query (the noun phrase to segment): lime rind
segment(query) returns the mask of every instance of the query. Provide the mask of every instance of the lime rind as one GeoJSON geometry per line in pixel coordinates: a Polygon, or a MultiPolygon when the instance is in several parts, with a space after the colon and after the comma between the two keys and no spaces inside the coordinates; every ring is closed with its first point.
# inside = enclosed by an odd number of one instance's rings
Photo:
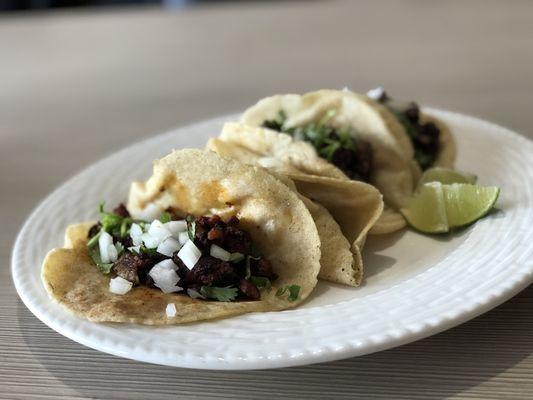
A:
{"type": "Polygon", "coordinates": [[[418,188],[425,184],[429,182],[439,182],[443,184],[463,183],[468,184],[475,184],[477,180],[477,176],[473,174],[440,167],[435,167],[425,171],[420,179],[418,183],[418,188]]]}

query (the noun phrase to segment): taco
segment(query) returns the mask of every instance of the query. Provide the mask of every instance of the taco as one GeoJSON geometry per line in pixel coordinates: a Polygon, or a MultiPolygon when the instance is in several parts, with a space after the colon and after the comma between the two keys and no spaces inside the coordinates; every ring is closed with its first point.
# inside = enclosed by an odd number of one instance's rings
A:
{"type": "Polygon", "coordinates": [[[235,124],[226,126],[219,139],[233,141],[259,155],[263,165],[276,163],[283,164],[284,169],[295,169],[302,173],[313,175],[364,181],[378,188],[383,195],[387,211],[388,220],[380,219],[370,233],[387,233],[405,227],[405,221],[398,210],[407,205],[416,183],[410,158],[405,153],[404,148],[411,146],[402,126],[386,107],[367,97],[349,91],[321,90],[301,95],[277,95],[263,99],[244,112],[239,125],[235,124]]]}
{"type": "Polygon", "coordinates": [[[196,150],[175,151],[154,163],[153,175],[148,181],[132,183],[127,206],[121,205],[112,212],[105,212],[101,206],[101,221],[74,225],[67,229],[65,247],[52,250],[45,258],[42,270],[42,279],[49,294],[74,314],[98,322],[127,322],[153,325],[186,323],[257,311],[281,310],[296,306],[308,297],[316,284],[320,265],[320,240],[311,214],[295,192],[263,169],[224,159],[212,152],[196,150]]]}
{"type": "Polygon", "coordinates": [[[401,141],[402,145],[402,149],[407,157],[413,159],[413,170],[415,177],[419,177],[422,171],[432,167],[436,167],[453,168],[456,155],[456,147],[455,142],[448,126],[442,121],[421,111],[417,103],[410,101],[400,101],[392,98],[381,88],[376,88],[367,92],[367,96],[385,106],[404,128],[404,140],[401,141]],[[404,143],[408,143],[407,147],[404,143]]]}
{"type": "Polygon", "coordinates": [[[245,139],[251,139],[250,148],[241,146],[240,140],[232,141],[223,134],[229,126],[231,132],[237,132],[232,128],[233,124],[226,124],[222,135],[218,138],[213,138],[208,141],[207,148],[225,157],[229,157],[248,164],[260,164],[266,167],[293,190],[298,192],[314,218],[322,244],[321,268],[319,278],[347,285],[356,286],[360,284],[363,276],[363,264],[361,252],[367,234],[379,218],[383,210],[383,202],[381,194],[374,187],[363,182],[348,180],[342,175],[332,175],[338,178],[314,175],[300,171],[310,171],[323,163],[324,171],[337,170],[324,160],[315,158],[317,162],[307,163],[307,159],[302,156],[303,152],[296,150],[302,146],[308,149],[308,144],[303,142],[285,142],[279,146],[279,151],[270,151],[271,155],[276,153],[278,157],[262,157],[253,150],[253,146],[268,147],[267,143],[276,143],[275,139],[282,136],[275,132],[262,130],[270,137],[247,135],[245,139]],[[291,162],[285,162],[281,152],[291,158],[291,162]]]}
{"type": "MultiPolygon", "coordinates": [[[[312,176],[295,173],[280,174],[270,171],[278,178],[299,195],[313,217],[321,242],[321,253],[319,278],[333,282],[351,286],[359,286],[362,280],[364,272],[362,254],[362,249],[367,233],[379,217],[383,209],[382,195],[372,186],[359,182],[312,176]],[[356,200],[344,201],[348,197],[356,200]]],[[[232,152],[226,153],[228,147],[217,147],[217,139],[213,139],[207,144],[211,149],[224,156],[236,158],[240,160],[239,156],[242,152],[236,154],[232,152]]]]}

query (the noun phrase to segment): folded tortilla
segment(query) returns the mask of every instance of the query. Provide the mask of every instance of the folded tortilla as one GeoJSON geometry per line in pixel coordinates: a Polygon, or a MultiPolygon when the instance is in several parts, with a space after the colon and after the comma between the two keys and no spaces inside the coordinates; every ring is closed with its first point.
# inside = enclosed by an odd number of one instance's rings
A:
{"type": "Polygon", "coordinates": [[[242,147],[239,141],[225,141],[222,137],[210,139],[206,147],[225,157],[230,157],[247,164],[261,164],[267,167],[290,187],[302,195],[304,201],[314,218],[322,243],[321,268],[319,278],[347,285],[356,286],[360,284],[363,276],[363,262],[361,253],[365,238],[369,231],[377,222],[383,210],[383,202],[381,194],[373,187],[365,183],[347,179],[341,171],[341,180],[334,172],[330,178],[309,173],[323,161],[325,171],[340,171],[324,160],[304,157],[303,152],[295,151],[292,146],[300,147],[309,145],[303,142],[295,142],[287,135],[283,135],[283,143],[275,141],[279,134],[273,131],[256,128],[252,128],[261,131],[265,135],[258,135],[255,141],[253,135],[245,135],[246,140],[250,139],[249,147],[242,147]],[[268,147],[268,153],[278,155],[275,157],[262,158],[254,149],[268,147]],[[288,183],[283,176],[290,178],[288,183]]]}
{"type": "Polygon", "coordinates": [[[313,218],[305,205],[295,192],[263,169],[224,159],[212,152],[197,150],[182,150],[174,152],[160,160],[155,161],[153,175],[148,181],[133,183],[127,207],[134,212],[144,208],[148,203],[156,203],[164,208],[171,207],[185,214],[203,215],[218,214],[222,216],[237,215],[240,220],[240,226],[248,232],[259,249],[271,263],[279,278],[272,282],[272,291],[261,290],[261,299],[257,301],[220,302],[200,300],[177,294],[166,294],[157,289],[138,285],[124,295],[111,294],[108,289],[110,277],[100,273],[86,252],[88,230],[92,223],[74,225],[68,228],[64,247],[50,251],[43,262],[42,279],[49,295],[76,315],[97,322],[126,322],[155,325],[184,323],[218,318],[250,312],[280,310],[294,307],[306,299],[315,287],[320,266],[320,240],[313,218]],[[294,301],[276,295],[276,289],[297,283],[300,287],[298,299],[294,301]],[[177,312],[175,317],[166,317],[166,305],[174,302],[177,312]]]}
{"type": "Polygon", "coordinates": [[[369,183],[376,187],[383,195],[387,209],[388,220],[379,220],[370,233],[387,233],[403,228],[406,224],[399,210],[407,205],[415,187],[416,180],[414,176],[417,172],[411,164],[413,153],[412,145],[403,127],[393,114],[384,106],[366,96],[347,91],[321,90],[302,95],[290,94],[267,97],[245,111],[241,119],[241,125],[235,123],[227,124],[219,138],[222,141],[238,144],[254,153],[260,164],[265,165],[271,164],[274,168],[297,171],[302,173],[344,179],[348,179],[340,169],[319,156],[311,144],[295,140],[289,135],[261,127],[265,121],[275,119],[281,109],[287,116],[284,127],[288,128],[300,126],[319,121],[332,109],[335,113],[328,123],[336,128],[350,127],[353,135],[370,143],[373,151],[373,168],[369,183]],[[275,165],[275,160],[284,166],[275,165]]]}

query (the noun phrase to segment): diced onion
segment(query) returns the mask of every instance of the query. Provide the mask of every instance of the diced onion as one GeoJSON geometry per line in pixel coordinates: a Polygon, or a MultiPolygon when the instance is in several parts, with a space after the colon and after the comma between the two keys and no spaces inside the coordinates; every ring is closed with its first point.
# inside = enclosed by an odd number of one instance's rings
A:
{"type": "Polygon", "coordinates": [[[149,272],[149,276],[153,279],[155,286],[161,289],[164,293],[168,293],[177,292],[184,289],[176,285],[179,280],[179,277],[176,272],[177,266],[169,259],[162,261],[154,266],[149,272]]]}
{"type": "Polygon", "coordinates": [[[147,232],[149,235],[153,237],[158,239],[160,243],[166,239],[167,238],[171,236],[171,232],[158,220],[154,220],[150,225],[150,227],[147,232]]]}
{"type": "Polygon", "coordinates": [[[177,312],[176,307],[174,303],[168,303],[166,307],[166,316],[170,318],[175,316],[177,312]]]}
{"type": "Polygon", "coordinates": [[[180,232],[188,231],[187,230],[187,222],[184,220],[179,220],[177,221],[170,221],[164,224],[164,227],[170,232],[173,237],[177,239],[179,236],[180,232]]]}
{"type": "Polygon", "coordinates": [[[201,252],[195,245],[192,241],[188,240],[181,249],[178,253],[178,256],[183,262],[190,270],[193,268],[200,258],[202,254],[201,252]]]}
{"type": "Polygon", "coordinates": [[[239,262],[245,258],[244,254],[237,252],[230,254],[230,259],[228,260],[235,263],[239,262]]]}
{"type": "Polygon", "coordinates": [[[139,220],[146,221],[150,222],[157,218],[162,214],[164,210],[156,204],[152,203],[150,203],[143,209],[132,213],[132,217],[139,220]]]}
{"type": "Polygon", "coordinates": [[[141,237],[143,242],[146,247],[151,249],[153,248],[157,248],[160,243],[160,241],[159,239],[154,237],[147,233],[144,233],[141,237]]]}
{"type": "Polygon", "coordinates": [[[366,95],[372,99],[377,101],[378,100],[382,97],[385,92],[383,88],[382,87],[378,87],[373,89],[372,89],[367,92],[366,95]]]}
{"type": "Polygon", "coordinates": [[[204,299],[206,298],[197,291],[198,290],[192,289],[187,289],[187,293],[189,296],[190,297],[194,299],[204,299]]]}
{"type": "Polygon", "coordinates": [[[99,237],[99,248],[100,256],[102,263],[109,263],[110,261],[109,254],[108,250],[110,245],[112,246],[113,244],[113,240],[112,236],[108,233],[102,230],[99,237]]]}
{"type": "Polygon", "coordinates": [[[210,254],[211,256],[219,259],[225,261],[230,261],[231,255],[231,253],[220,247],[215,244],[212,244],[210,248],[210,254]]]}
{"type": "Polygon", "coordinates": [[[143,233],[141,226],[135,223],[132,223],[130,230],[130,236],[132,240],[134,246],[140,246],[142,243],[142,239],[141,237],[143,233]]]}
{"type": "Polygon", "coordinates": [[[181,245],[183,245],[189,240],[189,236],[187,231],[183,232],[180,232],[178,236],[178,241],[179,241],[181,245]]]}
{"type": "Polygon", "coordinates": [[[169,237],[159,244],[157,248],[157,252],[164,255],[171,257],[173,253],[179,250],[182,246],[177,240],[171,237],[169,237]]]}
{"type": "Polygon", "coordinates": [[[118,256],[118,252],[117,249],[114,244],[110,244],[107,249],[107,253],[109,261],[113,263],[117,261],[118,256]]]}
{"type": "Polygon", "coordinates": [[[130,291],[133,285],[133,283],[121,277],[118,277],[111,279],[109,285],[109,291],[114,294],[123,295],[130,291]]]}

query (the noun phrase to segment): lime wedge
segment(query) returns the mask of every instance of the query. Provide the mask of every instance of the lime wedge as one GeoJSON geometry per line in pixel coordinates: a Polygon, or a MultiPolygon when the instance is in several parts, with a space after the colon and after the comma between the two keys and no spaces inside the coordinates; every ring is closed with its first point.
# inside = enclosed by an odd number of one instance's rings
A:
{"type": "Polygon", "coordinates": [[[427,233],[441,233],[448,232],[450,228],[460,227],[470,224],[483,217],[492,209],[498,198],[501,189],[494,187],[484,187],[470,184],[456,183],[448,185],[444,185],[439,182],[431,182],[423,185],[418,189],[407,208],[402,208],[401,212],[411,226],[420,231],[427,233]]]}
{"type": "Polygon", "coordinates": [[[425,171],[419,181],[418,186],[421,186],[426,183],[431,182],[439,182],[443,184],[463,183],[474,184],[478,178],[474,175],[469,173],[457,171],[450,169],[438,167],[434,167],[425,171]]]}
{"type": "Polygon", "coordinates": [[[499,187],[486,187],[468,184],[460,184],[457,183],[449,185],[443,185],[444,200],[449,228],[459,227],[470,224],[483,217],[492,209],[498,198],[500,191],[499,187]]]}
{"type": "Polygon", "coordinates": [[[417,230],[427,233],[439,233],[448,232],[449,228],[447,221],[442,184],[438,182],[432,182],[424,185],[420,188],[412,199],[408,207],[401,210],[408,223],[417,230]]]}

